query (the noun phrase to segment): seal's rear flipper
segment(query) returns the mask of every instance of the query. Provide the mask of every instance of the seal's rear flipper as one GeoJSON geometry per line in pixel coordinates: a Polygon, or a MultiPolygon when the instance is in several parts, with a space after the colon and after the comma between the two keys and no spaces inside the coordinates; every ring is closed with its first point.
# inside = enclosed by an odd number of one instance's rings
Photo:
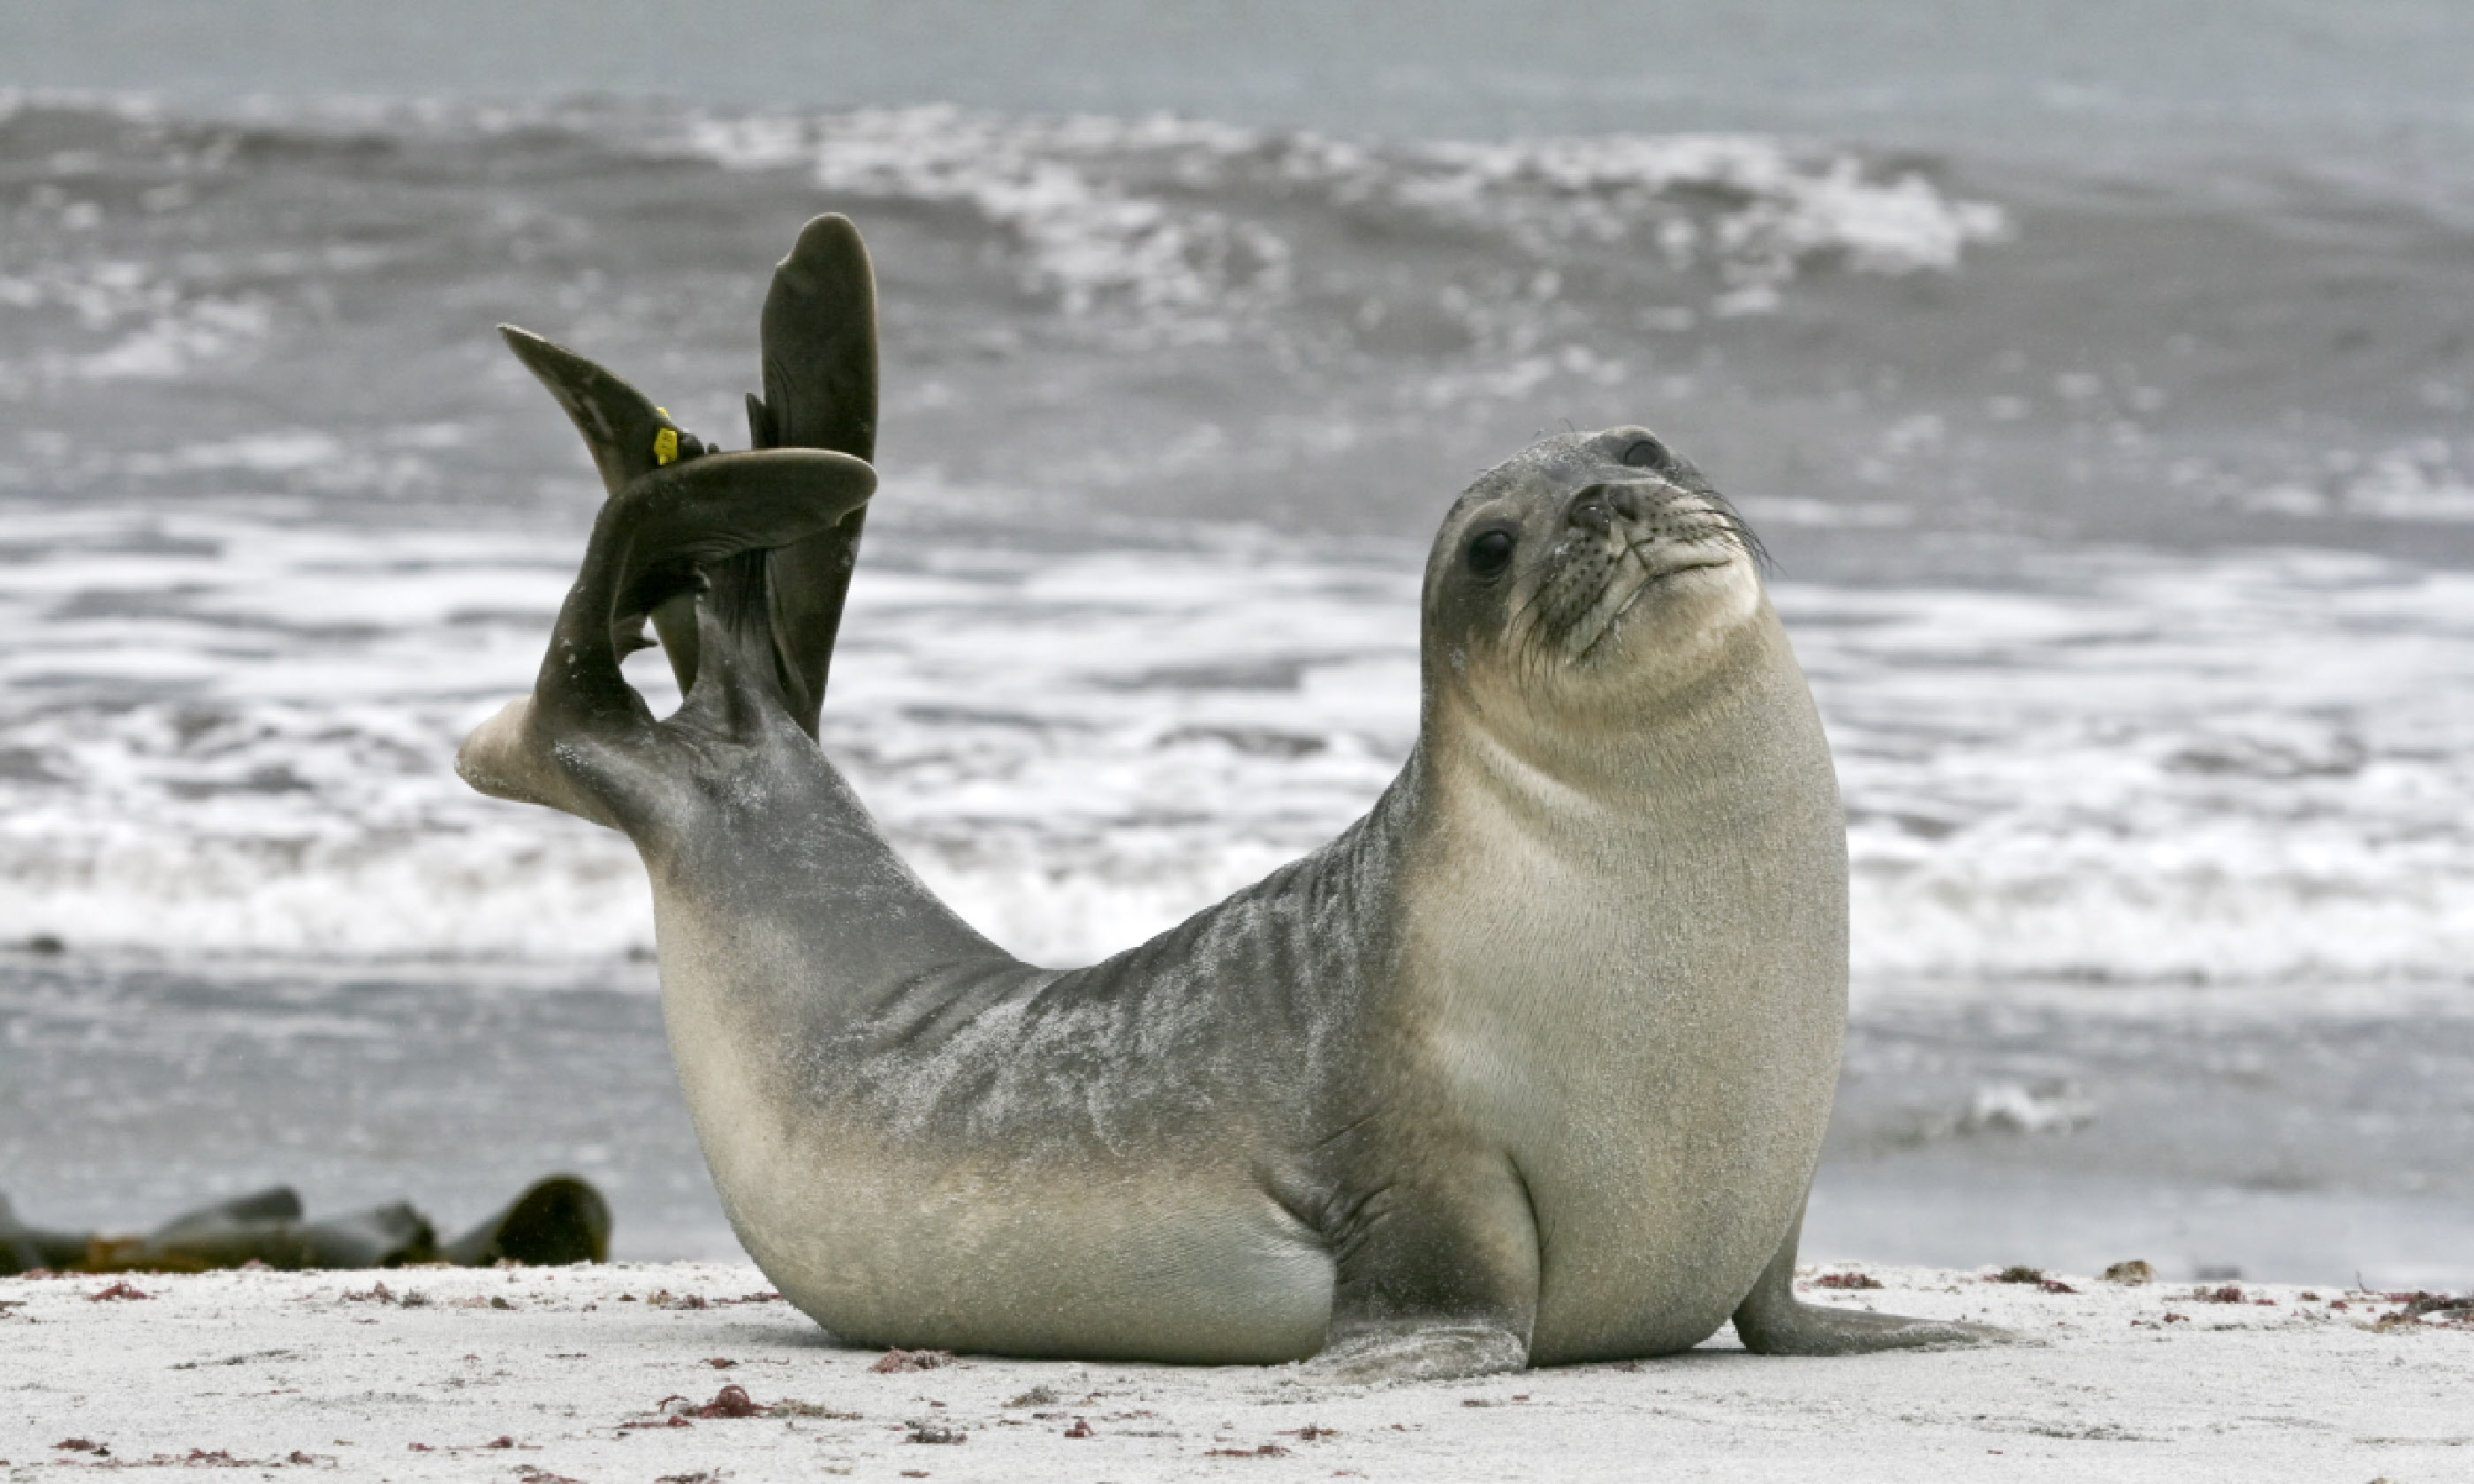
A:
{"type": "MultiPolygon", "coordinates": [[[[776,271],[761,318],[763,395],[746,399],[754,448],[811,448],[841,453],[865,463],[873,458],[878,399],[876,313],[872,268],[857,230],[845,217],[833,213],[812,220],[776,271]]],[[[777,683],[792,718],[813,737],[864,518],[862,507],[823,532],[783,548],[744,558],[711,575],[725,606],[764,602],[773,636],[777,683]]],[[[645,395],[598,364],[520,327],[500,325],[500,333],[514,352],[552,394],[583,436],[611,498],[656,468],[697,457],[702,447],[645,395]]],[[[693,689],[701,659],[693,598],[681,596],[652,610],[651,616],[683,695],[693,689]]]]}
{"type": "MultiPolygon", "coordinates": [[[[551,806],[623,830],[643,801],[664,792],[664,779],[650,754],[678,739],[663,731],[618,668],[644,614],[695,592],[709,572],[740,554],[779,549],[827,531],[863,506],[876,484],[872,467],[848,454],[788,448],[676,461],[638,477],[602,507],[576,583],[566,598],[531,696],[513,704],[470,734],[457,757],[458,773],[482,793],[551,806]]],[[[726,635],[761,631],[763,625],[736,621],[730,595],[716,589],[714,605],[726,635]]],[[[761,680],[776,681],[768,653],[761,680]]]]}
{"type": "Polygon", "coordinates": [[[513,352],[553,395],[583,438],[602,478],[606,493],[614,497],[638,478],[678,458],[678,426],[643,393],[600,365],[555,343],[512,324],[500,324],[497,331],[513,352]],[[663,432],[670,433],[666,458],[663,432]]]}
{"type": "MultiPolygon", "coordinates": [[[[788,256],[777,268],[761,318],[764,395],[747,398],[751,434],[755,447],[814,447],[873,461],[878,408],[876,306],[871,266],[860,235],[846,217],[830,213],[809,221],[788,256]]],[[[764,587],[786,705],[803,730],[813,736],[864,519],[863,507],[823,534],[766,555],[764,587]]]]}
{"type": "Polygon", "coordinates": [[[608,1204],[595,1188],[578,1177],[561,1175],[545,1178],[526,1189],[507,1208],[439,1250],[443,1260],[467,1266],[488,1266],[504,1259],[532,1266],[608,1261],[612,1219],[608,1204]]]}
{"type": "MultiPolygon", "coordinates": [[[[562,406],[585,442],[609,496],[615,498],[634,481],[659,468],[701,455],[703,446],[645,395],[610,371],[572,350],[510,323],[497,326],[507,346],[562,406]]],[[[691,688],[697,668],[697,633],[691,598],[683,598],[651,615],[682,695],[691,688]]]]}

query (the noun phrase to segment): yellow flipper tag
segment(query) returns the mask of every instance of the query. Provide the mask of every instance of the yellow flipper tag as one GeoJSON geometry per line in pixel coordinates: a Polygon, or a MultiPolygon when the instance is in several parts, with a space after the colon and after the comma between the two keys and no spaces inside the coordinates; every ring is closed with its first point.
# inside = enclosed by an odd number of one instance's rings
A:
{"type": "MultiPolygon", "coordinates": [[[[665,427],[656,431],[653,443],[653,454],[658,467],[676,462],[678,455],[678,434],[674,428],[665,427]]],[[[666,408],[656,406],[655,413],[666,419],[669,416],[666,408]]]]}

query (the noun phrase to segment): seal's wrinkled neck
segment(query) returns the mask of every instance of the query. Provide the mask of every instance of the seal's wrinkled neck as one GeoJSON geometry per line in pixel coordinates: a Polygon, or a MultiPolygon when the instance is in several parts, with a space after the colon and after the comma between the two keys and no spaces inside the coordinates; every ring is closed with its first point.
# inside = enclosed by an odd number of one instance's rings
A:
{"type": "Polygon", "coordinates": [[[1813,704],[1780,621],[1765,598],[1756,595],[1754,610],[1741,621],[1714,626],[1705,649],[1652,672],[1576,677],[1549,687],[1518,675],[1436,674],[1432,659],[1419,743],[1438,788],[1483,791],[1517,816],[1567,824],[1595,814],[1636,815],[1647,800],[1664,809],[1701,793],[1732,790],[1761,773],[1829,776],[1830,764],[1813,704]]]}

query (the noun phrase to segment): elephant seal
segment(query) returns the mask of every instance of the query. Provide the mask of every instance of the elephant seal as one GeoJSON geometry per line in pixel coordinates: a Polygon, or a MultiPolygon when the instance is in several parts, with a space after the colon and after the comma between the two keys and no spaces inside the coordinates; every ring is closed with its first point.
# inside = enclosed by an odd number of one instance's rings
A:
{"type": "MultiPolygon", "coordinates": [[[[957,918],[898,857],[812,735],[817,614],[840,594],[779,593],[762,553],[827,539],[865,506],[873,472],[859,459],[780,449],[648,467],[649,402],[583,358],[513,331],[509,342],[568,407],[613,485],[533,692],[472,735],[458,767],[483,792],[555,805],[627,832],[652,878],[666,1020],[678,1073],[722,1203],[742,1244],[788,1301],[850,1342],[1053,1357],[1318,1364],[1341,1380],[1449,1376],[1679,1352],[1733,1318],[1752,1350],[1836,1352],[1986,1339],[1985,1329],[1801,1305],[1790,1289],[1798,1229],[1835,1089],[1847,973],[1845,834],[1828,747],[1742,522],[1693,468],[1642,428],[1549,438],[1476,480],[1445,515],[1424,577],[1422,723],[1415,753],[1370,812],[1324,848],[1136,948],[1070,972],[1023,965],[957,918]],[[679,710],[658,721],[619,676],[617,656],[665,605],[700,657],[679,710]]],[[[854,231],[825,218],[785,264],[814,314],[765,320],[765,372],[852,353],[874,302],[854,231]]],[[[873,406],[813,409],[812,426],[872,424],[873,406]]],[[[783,378],[874,391],[869,373],[783,378]]]]}

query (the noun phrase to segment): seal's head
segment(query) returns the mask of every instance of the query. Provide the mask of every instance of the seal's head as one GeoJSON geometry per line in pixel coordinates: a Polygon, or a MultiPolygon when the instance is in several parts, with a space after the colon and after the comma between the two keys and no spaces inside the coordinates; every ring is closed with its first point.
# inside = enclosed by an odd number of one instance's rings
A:
{"type": "Polygon", "coordinates": [[[1562,693],[1685,680],[1759,607],[1758,547],[1739,516],[1693,467],[1644,428],[1623,427],[1545,439],[1480,477],[1456,502],[1438,535],[1426,574],[1427,640],[1454,675],[1468,676],[1476,666],[1504,671],[1503,681],[1539,691],[1540,702],[1562,693]]]}
{"type": "Polygon", "coordinates": [[[1440,530],[1424,580],[1428,693],[1463,695],[1499,730],[1521,715],[1554,730],[1585,718],[1627,716],[1709,682],[1756,633],[1764,612],[1758,544],[1737,515],[1693,467],[1645,428],[1619,428],[1547,438],[1480,477],[1456,502],[1440,530]]]}

